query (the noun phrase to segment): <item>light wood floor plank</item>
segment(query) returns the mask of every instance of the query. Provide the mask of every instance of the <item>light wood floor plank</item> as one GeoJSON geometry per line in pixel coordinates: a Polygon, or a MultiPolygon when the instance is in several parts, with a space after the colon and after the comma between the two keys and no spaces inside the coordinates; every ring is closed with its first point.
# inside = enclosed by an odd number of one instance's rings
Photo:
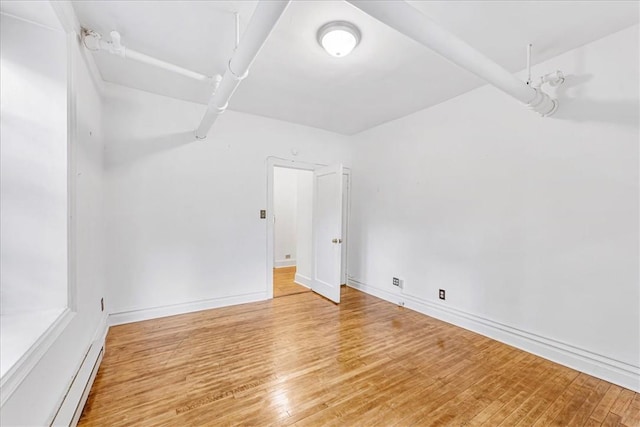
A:
{"type": "Polygon", "coordinates": [[[312,291],[308,288],[298,284],[294,281],[296,270],[296,266],[292,267],[288,267],[274,268],[273,278],[274,293],[274,297],[278,297],[312,291]]]}
{"type": "Polygon", "coordinates": [[[622,425],[621,422],[621,418],[619,415],[609,412],[601,425],[603,427],[617,427],[622,425]]]}
{"type": "Polygon", "coordinates": [[[587,398],[582,406],[572,414],[573,416],[567,424],[578,425],[582,425],[587,423],[595,408],[605,395],[610,386],[610,384],[605,381],[597,381],[596,386],[591,388],[587,398]]]}
{"type": "Polygon", "coordinates": [[[349,288],[342,289],[342,303],[338,306],[308,291],[266,301],[112,327],[107,338],[106,353],[80,420],[80,426],[157,426],[248,425],[318,426],[501,425],[638,425],[640,402],[638,394],[545,360],[471,332],[397,306],[349,288]]]}
{"type": "Polygon", "coordinates": [[[634,392],[629,390],[623,389],[609,411],[617,415],[624,416],[627,409],[630,405],[635,396],[634,392]]]}
{"type": "Polygon", "coordinates": [[[630,426],[640,426],[640,394],[636,392],[634,397],[627,409],[622,416],[621,422],[625,425],[630,426]]]}
{"type": "Polygon", "coordinates": [[[619,396],[623,389],[621,387],[612,384],[607,391],[602,399],[598,404],[592,413],[591,418],[600,423],[604,422],[604,421],[610,410],[612,406],[619,396]]]}

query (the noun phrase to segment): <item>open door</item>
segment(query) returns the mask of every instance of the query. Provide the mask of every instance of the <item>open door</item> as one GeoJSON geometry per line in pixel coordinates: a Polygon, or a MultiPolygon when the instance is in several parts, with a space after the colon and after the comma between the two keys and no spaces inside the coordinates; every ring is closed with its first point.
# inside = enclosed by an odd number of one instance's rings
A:
{"type": "Polygon", "coordinates": [[[343,178],[343,165],[333,165],[314,170],[313,237],[313,261],[312,290],[338,304],[340,300],[342,228],[343,178]]]}

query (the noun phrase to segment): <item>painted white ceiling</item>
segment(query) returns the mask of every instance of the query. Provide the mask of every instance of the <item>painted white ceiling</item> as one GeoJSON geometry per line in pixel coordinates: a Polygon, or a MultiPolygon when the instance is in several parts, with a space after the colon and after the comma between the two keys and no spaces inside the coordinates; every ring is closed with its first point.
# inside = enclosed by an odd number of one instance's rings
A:
{"type": "Polygon", "coordinates": [[[0,13],[20,18],[40,25],[58,30],[62,30],[62,27],[51,5],[47,2],[30,2],[20,1],[2,0],[0,3],[0,13]]]}
{"type": "MultiPolygon", "coordinates": [[[[439,103],[484,84],[481,80],[342,1],[293,1],[283,16],[254,63],[248,78],[243,81],[230,103],[229,109],[280,119],[345,134],[352,134],[439,103]],[[322,50],[315,39],[318,28],[331,20],[347,20],[357,25],[362,33],[362,41],[352,54],[343,58],[333,58],[322,50]]],[[[640,3],[633,1],[410,1],[415,7],[509,70],[515,72],[524,68],[526,43],[534,43],[534,64],[637,23],[640,3]]],[[[120,32],[125,46],[205,74],[223,74],[234,47],[234,10],[241,15],[241,29],[245,28],[256,5],[256,1],[77,1],[74,6],[81,24],[106,35],[114,29],[120,32]]],[[[207,85],[178,75],[97,51],[94,57],[104,80],[160,94],[206,104],[210,91],[207,85]]]]}

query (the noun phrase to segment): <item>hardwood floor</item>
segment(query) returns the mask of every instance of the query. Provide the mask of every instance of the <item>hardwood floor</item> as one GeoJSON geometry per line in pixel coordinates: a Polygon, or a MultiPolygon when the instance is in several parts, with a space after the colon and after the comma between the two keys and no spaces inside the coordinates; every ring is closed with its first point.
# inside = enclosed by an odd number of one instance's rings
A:
{"type": "Polygon", "coordinates": [[[640,394],[556,364],[476,334],[389,303],[350,288],[343,288],[341,305],[334,304],[310,292],[254,303],[112,327],[108,333],[106,353],[80,421],[80,426],[187,425],[408,426],[420,425],[475,426],[582,426],[613,425],[640,426],[640,394]]]}
{"type": "Polygon", "coordinates": [[[297,284],[294,280],[296,271],[296,267],[284,267],[280,268],[274,268],[273,278],[274,288],[274,297],[278,297],[300,293],[305,292],[312,292],[309,288],[297,284]]]}

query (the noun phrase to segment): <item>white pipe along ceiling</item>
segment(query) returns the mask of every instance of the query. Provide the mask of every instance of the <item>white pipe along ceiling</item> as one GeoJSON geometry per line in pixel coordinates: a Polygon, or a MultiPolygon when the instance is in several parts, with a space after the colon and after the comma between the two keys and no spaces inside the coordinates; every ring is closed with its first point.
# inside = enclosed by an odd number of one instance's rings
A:
{"type": "MultiPolygon", "coordinates": [[[[346,0],[347,2],[381,22],[434,51],[455,64],[471,72],[521,102],[528,108],[544,116],[552,115],[558,107],[558,102],[542,91],[541,85],[546,84],[556,86],[564,82],[564,77],[560,71],[545,75],[532,83],[530,79],[530,45],[527,46],[527,60],[529,71],[529,78],[527,82],[521,81],[507,70],[440,26],[411,5],[401,0],[394,1],[346,0]]],[[[120,34],[115,31],[110,32],[112,42],[102,40],[100,34],[90,30],[83,29],[83,40],[87,49],[94,51],[101,50],[162,68],[198,80],[209,81],[213,84],[214,90],[207,105],[207,109],[195,133],[196,138],[204,139],[219,115],[226,111],[230,99],[242,80],[247,77],[251,65],[291,0],[260,0],[240,42],[238,19],[236,14],[236,49],[222,77],[218,75],[210,77],[124,47],[120,42],[120,34]]]]}
{"type": "Polygon", "coordinates": [[[104,51],[121,57],[126,59],[130,59],[157,67],[200,81],[219,81],[220,76],[211,77],[179,66],[150,56],[126,47],[121,44],[121,35],[116,31],[110,31],[111,42],[103,40],[101,35],[93,30],[83,29],[83,42],[86,48],[92,51],[104,51]]]}
{"type": "Polygon", "coordinates": [[[290,0],[271,0],[259,2],[233,56],[229,62],[228,67],[219,86],[212,96],[208,104],[207,110],[198,127],[195,134],[198,139],[204,139],[219,115],[225,111],[231,97],[241,82],[248,74],[249,68],[288,5],[290,0]]]}
{"type": "MultiPolygon", "coordinates": [[[[345,0],[362,11],[399,32],[431,49],[457,65],[473,73],[499,89],[523,103],[528,108],[544,116],[549,116],[555,112],[558,105],[557,101],[552,99],[538,87],[533,87],[521,81],[508,71],[454,35],[447,31],[411,5],[403,1],[386,2],[388,1],[345,0]]],[[[555,85],[562,83],[563,79],[560,72],[557,80],[547,81],[555,85]]]]}

